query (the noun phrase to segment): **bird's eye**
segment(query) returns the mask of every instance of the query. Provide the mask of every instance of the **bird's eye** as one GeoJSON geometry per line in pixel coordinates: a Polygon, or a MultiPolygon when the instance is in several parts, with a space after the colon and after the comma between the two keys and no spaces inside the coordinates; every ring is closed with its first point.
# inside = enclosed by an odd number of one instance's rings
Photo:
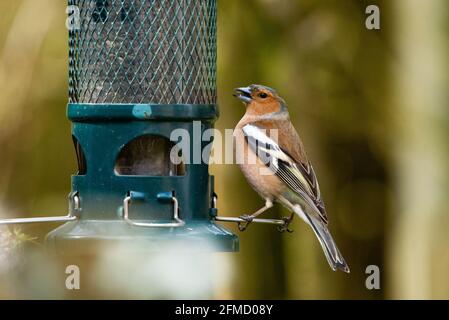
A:
{"type": "Polygon", "coordinates": [[[259,97],[263,99],[267,98],[268,96],[266,93],[262,92],[263,93],[259,93],[259,97]]]}

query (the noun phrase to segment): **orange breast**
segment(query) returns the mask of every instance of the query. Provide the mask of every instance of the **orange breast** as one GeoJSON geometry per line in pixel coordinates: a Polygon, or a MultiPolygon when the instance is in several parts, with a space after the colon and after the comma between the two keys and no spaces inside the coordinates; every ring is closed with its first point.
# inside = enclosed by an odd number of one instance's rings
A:
{"type": "Polygon", "coordinates": [[[261,161],[249,146],[241,129],[237,128],[234,132],[234,148],[237,162],[242,172],[254,190],[265,199],[268,198],[273,200],[277,198],[286,188],[285,184],[261,161]]]}

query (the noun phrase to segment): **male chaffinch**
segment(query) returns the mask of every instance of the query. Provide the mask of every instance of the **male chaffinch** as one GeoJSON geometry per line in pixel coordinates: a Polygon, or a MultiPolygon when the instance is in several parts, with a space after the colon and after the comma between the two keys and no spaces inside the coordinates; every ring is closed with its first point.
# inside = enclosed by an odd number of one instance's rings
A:
{"type": "Polygon", "coordinates": [[[286,229],[296,213],[312,228],[320,243],[330,266],[334,270],[339,269],[349,274],[349,268],[337,247],[328,229],[328,220],[318,183],[313,167],[308,160],[302,143],[297,132],[291,123],[285,101],[271,88],[259,85],[253,85],[236,89],[234,95],[246,105],[246,113],[237,125],[234,131],[235,144],[237,154],[240,147],[241,154],[236,157],[243,156],[243,161],[238,161],[244,175],[252,187],[265,201],[265,205],[250,216],[241,216],[247,222],[244,228],[256,217],[272,207],[274,202],[280,203],[292,212],[290,218],[286,219],[286,229]],[[248,161],[251,157],[255,161],[248,161]]]}

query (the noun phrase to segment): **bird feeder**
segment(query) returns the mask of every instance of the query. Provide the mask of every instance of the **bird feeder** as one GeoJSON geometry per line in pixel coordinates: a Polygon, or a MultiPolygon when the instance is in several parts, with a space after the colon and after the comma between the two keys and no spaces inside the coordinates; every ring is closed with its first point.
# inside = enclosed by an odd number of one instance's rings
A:
{"type": "MultiPolygon", "coordinates": [[[[171,1],[129,0],[69,0],[69,14],[74,13],[75,24],[69,31],[69,92],[68,117],[72,124],[72,131],[78,162],[78,173],[72,177],[72,191],[69,196],[70,209],[68,216],[1,220],[0,224],[47,222],[67,222],[47,235],[47,244],[62,254],[84,252],[92,242],[128,242],[142,240],[148,250],[157,249],[162,242],[177,241],[210,245],[220,251],[238,251],[238,238],[215,222],[216,208],[213,176],[209,176],[207,163],[172,162],[170,153],[176,142],[171,140],[171,133],[177,129],[183,129],[193,137],[212,127],[218,116],[216,100],[216,0],[175,0],[171,1]]],[[[188,150],[179,150],[181,160],[185,152],[202,152],[207,143],[192,137],[188,150]]]]}
{"type": "MultiPolygon", "coordinates": [[[[72,190],[69,196],[69,212],[67,216],[6,219],[0,220],[0,225],[53,222],[67,222],[48,234],[46,240],[48,246],[61,254],[85,254],[97,244],[123,243],[144,245],[144,250],[159,250],[162,244],[176,241],[218,251],[238,251],[238,237],[214,222],[218,221],[248,224],[247,220],[236,217],[218,217],[216,207],[217,197],[214,191],[214,177],[209,175],[207,161],[190,161],[197,155],[202,155],[210,142],[201,140],[204,131],[212,128],[218,116],[216,85],[216,0],[69,0],[68,14],[72,16],[73,24],[69,26],[69,100],[67,112],[72,125],[72,134],[78,162],[78,173],[72,177],[72,190]],[[178,150],[172,134],[180,129],[190,137],[187,147],[178,150]],[[178,161],[173,161],[172,150],[176,150],[178,161]]],[[[280,231],[288,231],[286,220],[253,219],[252,222],[278,225],[280,231]]]]}

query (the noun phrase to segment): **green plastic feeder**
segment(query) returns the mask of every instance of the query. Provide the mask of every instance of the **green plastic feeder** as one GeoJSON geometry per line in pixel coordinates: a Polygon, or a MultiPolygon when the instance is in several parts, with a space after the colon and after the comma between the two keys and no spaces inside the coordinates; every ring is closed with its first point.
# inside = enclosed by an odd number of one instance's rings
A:
{"type": "MultiPolygon", "coordinates": [[[[207,143],[196,137],[212,127],[218,116],[216,101],[216,0],[134,1],[112,0],[69,0],[69,14],[73,24],[69,32],[69,93],[68,118],[73,122],[72,131],[78,158],[79,173],[73,176],[69,215],[65,217],[53,217],[51,221],[68,221],[48,234],[46,241],[49,247],[64,255],[87,253],[93,244],[137,244],[145,250],[159,250],[166,242],[222,251],[238,251],[238,238],[215,222],[217,211],[215,207],[214,178],[208,174],[208,163],[172,163],[170,154],[177,141],[171,141],[171,133],[177,129],[184,129],[191,136],[189,148],[178,151],[181,160],[187,153],[202,152],[207,143]]],[[[45,222],[47,218],[11,219],[8,223],[45,222]]]]}

